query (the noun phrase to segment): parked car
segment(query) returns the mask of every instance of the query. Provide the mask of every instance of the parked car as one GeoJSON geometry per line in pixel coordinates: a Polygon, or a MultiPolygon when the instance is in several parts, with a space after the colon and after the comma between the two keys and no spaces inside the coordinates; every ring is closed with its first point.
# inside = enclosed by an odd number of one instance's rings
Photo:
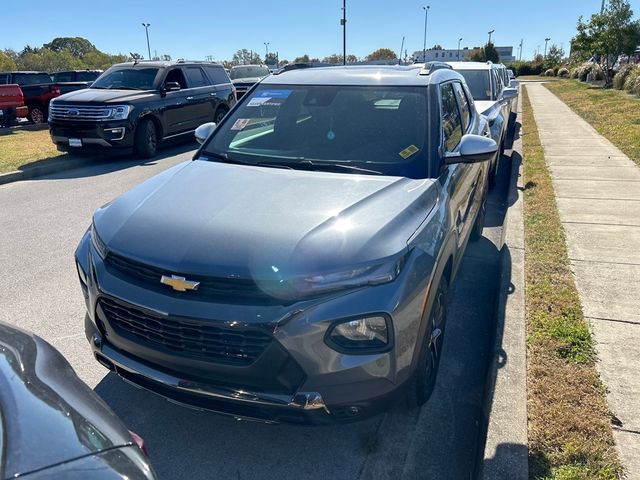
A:
{"type": "Polygon", "coordinates": [[[71,70],[67,71],[62,71],[52,74],[53,82],[58,85],[62,94],[70,93],[70,92],[86,88],[87,88],[104,72],[101,70],[71,70]]]}
{"type": "Polygon", "coordinates": [[[146,61],[114,65],[102,74],[89,88],[60,96],[51,104],[49,120],[51,138],[60,151],[80,151],[99,148],[104,151],[131,152],[145,158],[154,156],[158,146],[164,140],[181,137],[186,138],[203,122],[214,121],[219,122],[236,102],[235,91],[222,65],[208,62],[183,62],[146,61]]]}
{"type": "Polygon", "coordinates": [[[7,127],[13,125],[18,117],[26,117],[28,114],[28,108],[24,104],[24,96],[18,84],[10,84],[8,85],[0,85],[0,127],[7,127]]]}
{"type": "Polygon", "coordinates": [[[198,136],[205,141],[192,161],[181,163],[148,180],[95,212],[91,226],[80,242],[75,257],[86,308],[85,330],[98,362],[132,382],[177,402],[230,415],[272,422],[327,422],[356,420],[372,415],[403,395],[411,407],[426,403],[434,386],[444,338],[448,293],[469,239],[480,237],[484,221],[489,163],[499,148],[489,136],[488,121],[478,113],[462,76],[445,67],[431,71],[420,66],[307,68],[265,78],[217,125],[200,126],[198,136]]]}
{"type": "Polygon", "coordinates": [[[271,73],[269,69],[266,65],[239,65],[231,68],[230,77],[236,90],[238,99],[242,97],[251,87],[263,78],[267,76],[271,73]]]}
{"type": "MultiPolygon", "coordinates": [[[[511,69],[507,69],[508,79],[509,77],[510,82],[516,79],[515,74],[513,70],[511,69]]],[[[511,83],[510,86],[512,86],[511,83]]]]}
{"type": "Polygon", "coordinates": [[[0,85],[5,84],[18,84],[23,92],[25,104],[28,108],[28,119],[35,124],[40,124],[46,122],[49,104],[52,99],[60,95],[60,88],[52,82],[49,74],[45,72],[16,71],[14,72],[0,72],[0,85]]]}
{"type": "Polygon", "coordinates": [[[495,187],[500,155],[504,150],[504,146],[507,136],[511,108],[509,103],[517,94],[517,90],[504,88],[496,70],[491,62],[448,62],[454,70],[460,73],[465,79],[467,85],[475,101],[475,105],[479,112],[487,117],[490,125],[491,137],[499,146],[499,154],[492,160],[489,178],[490,189],[495,187]]]}
{"type": "MultiPolygon", "coordinates": [[[[514,91],[510,99],[505,99],[509,112],[508,123],[509,128],[514,117],[512,114],[516,109],[517,96],[518,96],[517,86],[516,82],[512,82],[509,76],[508,71],[505,65],[501,64],[493,64],[494,68],[495,68],[501,83],[501,92],[504,92],[508,88],[515,88],[515,93],[514,91]]],[[[503,96],[503,93],[500,94],[503,96]]]]}
{"type": "Polygon", "coordinates": [[[78,378],[69,364],[59,352],[41,338],[0,322],[0,479],[25,478],[32,479],[59,478],[74,479],[87,478],[88,472],[93,472],[92,478],[150,480],[155,476],[146,456],[142,439],[127,429],[118,418],[92,390],[78,378]]]}

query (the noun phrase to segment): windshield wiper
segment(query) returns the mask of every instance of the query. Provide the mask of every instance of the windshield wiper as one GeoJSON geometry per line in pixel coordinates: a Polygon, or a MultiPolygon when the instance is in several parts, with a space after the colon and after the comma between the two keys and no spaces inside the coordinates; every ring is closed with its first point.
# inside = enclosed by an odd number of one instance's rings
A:
{"type": "MultiPolygon", "coordinates": [[[[312,170],[341,171],[347,170],[349,171],[369,174],[380,175],[384,175],[384,173],[376,170],[368,169],[348,164],[335,163],[315,162],[307,159],[303,159],[295,164],[308,167],[312,170]]],[[[291,163],[287,165],[295,165],[291,163]]]]}
{"type": "Polygon", "coordinates": [[[221,160],[226,163],[243,165],[256,166],[257,164],[253,162],[244,161],[229,157],[228,153],[220,152],[203,152],[204,156],[211,157],[216,159],[221,160]]]}

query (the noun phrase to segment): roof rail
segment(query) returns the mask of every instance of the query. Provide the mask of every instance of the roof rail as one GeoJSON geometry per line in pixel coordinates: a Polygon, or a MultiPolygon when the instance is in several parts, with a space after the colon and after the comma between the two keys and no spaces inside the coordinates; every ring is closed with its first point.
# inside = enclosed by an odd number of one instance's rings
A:
{"type": "Polygon", "coordinates": [[[425,62],[424,66],[419,70],[419,75],[429,75],[435,71],[441,69],[452,69],[451,65],[444,62],[434,61],[429,62],[425,62]]]}

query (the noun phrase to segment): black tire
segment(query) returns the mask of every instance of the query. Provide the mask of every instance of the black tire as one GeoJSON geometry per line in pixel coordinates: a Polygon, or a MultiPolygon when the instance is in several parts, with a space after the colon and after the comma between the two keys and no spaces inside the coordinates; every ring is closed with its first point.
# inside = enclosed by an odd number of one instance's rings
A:
{"type": "Polygon", "coordinates": [[[215,112],[213,122],[217,124],[219,124],[224,117],[228,112],[228,109],[224,108],[225,107],[221,107],[215,112]]]}
{"type": "Polygon", "coordinates": [[[475,242],[482,238],[482,234],[485,222],[486,212],[486,194],[482,201],[477,215],[470,234],[470,240],[475,242]]]}
{"type": "Polygon", "coordinates": [[[154,122],[150,119],[143,119],[138,125],[135,132],[134,143],[135,153],[142,158],[151,158],[156,154],[158,143],[158,133],[154,122]]]}
{"type": "Polygon", "coordinates": [[[434,390],[441,357],[445,330],[449,287],[447,278],[443,277],[440,282],[428,320],[427,329],[420,345],[421,351],[417,366],[407,386],[406,395],[406,401],[408,408],[413,409],[420,407],[427,402],[434,390]]]}
{"type": "Polygon", "coordinates": [[[42,106],[38,105],[30,105],[29,108],[28,119],[31,123],[36,125],[45,123],[47,120],[46,114],[46,110],[42,106]]]}

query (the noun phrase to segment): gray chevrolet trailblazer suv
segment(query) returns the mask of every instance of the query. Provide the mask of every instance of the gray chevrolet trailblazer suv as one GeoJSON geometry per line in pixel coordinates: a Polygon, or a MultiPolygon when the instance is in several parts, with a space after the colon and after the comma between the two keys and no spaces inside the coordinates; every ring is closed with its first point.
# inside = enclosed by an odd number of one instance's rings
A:
{"type": "Polygon", "coordinates": [[[217,126],[210,124],[199,128],[203,144],[192,160],[173,167],[138,186],[97,211],[76,252],[77,269],[87,308],[86,333],[98,362],[131,382],[180,403],[234,416],[272,422],[325,422],[357,420],[378,412],[402,395],[412,407],[426,402],[434,386],[444,336],[448,292],[470,237],[480,237],[484,219],[489,162],[498,152],[484,117],[477,113],[463,77],[449,69],[420,65],[409,67],[333,67],[297,70],[266,77],[241,100],[217,126]]]}

